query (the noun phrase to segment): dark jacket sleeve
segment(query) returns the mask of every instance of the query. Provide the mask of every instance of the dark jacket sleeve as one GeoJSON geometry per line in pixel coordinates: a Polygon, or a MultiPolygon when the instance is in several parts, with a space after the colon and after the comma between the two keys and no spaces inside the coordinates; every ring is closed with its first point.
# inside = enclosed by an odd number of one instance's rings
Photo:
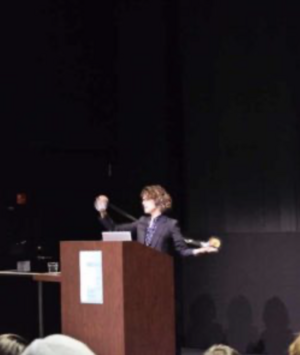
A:
{"type": "Polygon", "coordinates": [[[184,257],[193,256],[193,249],[188,247],[183,238],[178,222],[175,219],[172,224],[171,231],[171,233],[173,241],[175,251],[181,256],[184,257]]]}

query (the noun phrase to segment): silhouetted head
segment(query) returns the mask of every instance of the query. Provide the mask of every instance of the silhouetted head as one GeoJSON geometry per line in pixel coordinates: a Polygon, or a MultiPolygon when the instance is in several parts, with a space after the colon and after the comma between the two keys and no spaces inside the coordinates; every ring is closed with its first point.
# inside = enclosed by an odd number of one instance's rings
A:
{"type": "Polygon", "coordinates": [[[15,334],[2,334],[4,335],[0,335],[0,355],[18,355],[22,353],[26,347],[28,343],[29,342],[20,336],[15,334]]]}
{"type": "Polygon", "coordinates": [[[300,355],[300,335],[298,335],[291,345],[289,347],[289,355],[300,355]]]}
{"type": "Polygon", "coordinates": [[[218,344],[219,345],[214,345],[209,348],[204,354],[205,355],[240,355],[238,351],[226,345],[218,344]]]}
{"type": "Polygon", "coordinates": [[[34,340],[26,349],[22,355],[95,355],[84,343],[66,335],[57,334],[55,335],[51,335],[46,337],[46,338],[34,340]]]}

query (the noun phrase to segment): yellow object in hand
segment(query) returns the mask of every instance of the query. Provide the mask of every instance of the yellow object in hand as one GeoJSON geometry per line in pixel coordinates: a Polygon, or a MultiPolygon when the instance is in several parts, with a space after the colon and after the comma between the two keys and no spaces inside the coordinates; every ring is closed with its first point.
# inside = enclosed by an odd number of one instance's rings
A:
{"type": "Polygon", "coordinates": [[[215,237],[210,237],[212,238],[209,238],[208,242],[211,247],[218,249],[221,247],[221,240],[219,238],[215,237]]]}

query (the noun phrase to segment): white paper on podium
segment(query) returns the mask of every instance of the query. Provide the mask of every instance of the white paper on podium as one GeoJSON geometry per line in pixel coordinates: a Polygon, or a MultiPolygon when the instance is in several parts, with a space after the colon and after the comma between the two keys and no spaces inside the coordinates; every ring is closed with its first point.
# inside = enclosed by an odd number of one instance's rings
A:
{"type": "Polygon", "coordinates": [[[102,251],[80,251],[80,303],[97,304],[103,304],[103,280],[102,257],[102,251]]]}

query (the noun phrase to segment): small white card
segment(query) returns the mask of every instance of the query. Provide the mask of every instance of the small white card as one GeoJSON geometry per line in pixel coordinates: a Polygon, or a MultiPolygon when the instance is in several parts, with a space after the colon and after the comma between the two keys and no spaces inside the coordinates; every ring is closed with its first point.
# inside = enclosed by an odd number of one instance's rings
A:
{"type": "Polygon", "coordinates": [[[22,272],[30,272],[31,270],[31,263],[28,259],[28,261],[18,261],[17,264],[17,271],[22,272]]]}
{"type": "Polygon", "coordinates": [[[103,304],[103,280],[102,257],[102,251],[80,251],[80,303],[97,304],[103,304]]]}

